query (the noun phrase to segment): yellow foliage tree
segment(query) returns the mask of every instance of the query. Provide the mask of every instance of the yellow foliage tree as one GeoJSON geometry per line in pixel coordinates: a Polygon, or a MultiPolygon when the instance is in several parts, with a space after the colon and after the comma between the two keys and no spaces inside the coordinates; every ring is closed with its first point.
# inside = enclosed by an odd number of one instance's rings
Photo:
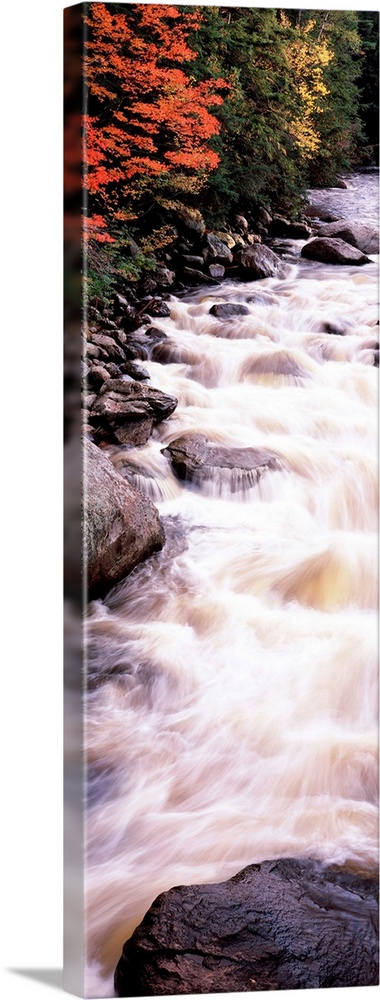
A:
{"type": "MultiPolygon", "coordinates": [[[[326,39],[320,35],[316,38],[311,35],[316,23],[312,20],[303,26],[297,25],[296,32],[286,45],[286,54],[298,106],[296,115],[289,121],[289,130],[300,151],[301,158],[306,160],[311,159],[318,150],[321,142],[318,127],[318,116],[323,114],[324,100],[329,92],[324,79],[324,70],[333,57],[333,53],[329,50],[326,39]]],[[[284,28],[290,27],[290,23],[282,12],[282,23],[284,28]]]]}

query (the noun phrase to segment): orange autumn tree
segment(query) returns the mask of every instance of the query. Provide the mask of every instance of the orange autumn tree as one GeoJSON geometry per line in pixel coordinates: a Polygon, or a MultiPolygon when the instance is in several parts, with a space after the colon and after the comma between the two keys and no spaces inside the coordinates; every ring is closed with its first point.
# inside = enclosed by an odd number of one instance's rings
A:
{"type": "Polygon", "coordinates": [[[221,80],[194,81],[182,67],[197,56],[187,43],[189,32],[194,32],[200,24],[200,11],[185,11],[170,5],[133,4],[122,10],[119,4],[92,3],[88,6],[85,18],[86,32],[85,50],[86,112],[84,116],[84,186],[88,196],[85,229],[88,237],[103,243],[114,239],[108,231],[114,222],[134,218],[146,192],[157,189],[169,178],[176,190],[198,191],[211,170],[217,167],[220,158],[208,145],[210,137],[219,133],[220,124],[209,109],[224,102],[218,91],[226,84],[221,80]]]}

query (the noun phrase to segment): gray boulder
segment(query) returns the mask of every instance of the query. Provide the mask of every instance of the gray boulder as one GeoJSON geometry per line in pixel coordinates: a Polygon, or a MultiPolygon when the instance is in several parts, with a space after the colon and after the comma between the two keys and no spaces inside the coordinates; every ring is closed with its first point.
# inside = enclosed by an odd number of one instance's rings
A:
{"type": "Polygon", "coordinates": [[[96,442],[105,441],[112,443],[140,445],[146,443],[151,433],[154,424],[170,416],[176,407],[178,402],[176,398],[163,393],[147,384],[127,377],[123,379],[110,379],[104,384],[98,397],[89,414],[89,421],[94,429],[96,442]]]}
{"type": "Polygon", "coordinates": [[[164,543],[164,534],[157,511],[151,501],[122,478],[102,451],[89,441],[84,441],[85,488],[84,493],[84,564],[86,571],[90,599],[103,595],[115,584],[125,576],[140,562],[162,547],[164,543]]]}
{"type": "Polygon", "coordinates": [[[368,257],[359,250],[339,238],[317,237],[305,244],[301,251],[301,256],[305,258],[329,264],[344,265],[363,265],[371,262],[368,257]]]}
{"type": "Polygon", "coordinates": [[[349,221],[342,219],[337,221],[325,224],[318,229],[318,237],[337,237],[366,254],[375,254],[379,253],[379,229],[369,223],[358,221],[349,221]]]}
{"type": "Polygon", "coordinates": [[[218,263],[213,263],[208,266],[208,272],[212,278],[219,279],[223,279],[225,272],[225,268],[222,264],[218,263]]]}
{"type": "Polygon", "coordinates": [[[269,469],[282,469],[280,462],[275,453],[261,449],[218,446],[209,444],[207,437],[201,434],[191,433],[175,439],[167,448],[163,449],[163,453],[169,457],[174,471],[178,478],[192,483],[198,486],[211,481],[215,484],[226,485],[232,493],[254,486],[269,469]]]}
{"type": "Polygon", "coordinates": [[[183,267],[182,278],[184,284],[195,287],[199,285],[212,285],[219,284],[218,280],[209,275],[204,274],[203,272],[193,268],[183,267]]]}
{"type": "Polygon", "coordinates": [[[279,275],[281,268],[281,262],[279,257],[269,248],[261,244],[255,244],[255,245],[240,249],[235,256],[235,260],[239,267],[240,274],[243,279],[250,280],[255,280],[267,277],[279,275]]]}
{"type": "Polygon", "coordinates": [[[206,246],[203,252],[205,260],[210,263],[212,262],[219,263],[223,265],[230,264],[233,262],[233,256],[231,250],[224,241],[223,241],[214,233],[208,233],[206,237],[206,246]]]}
{"type": "Polygon", "coordinates": [[[279,859],[249,866],[227,882],[194,886],[179,886],[157,897],[142,922],[125,945],[115,973],[115,990],[118,997],[220,993],[369,986],[378,985],[378,879],[358,875],[337,867],[325,867],[311,860],[279,859]]]}

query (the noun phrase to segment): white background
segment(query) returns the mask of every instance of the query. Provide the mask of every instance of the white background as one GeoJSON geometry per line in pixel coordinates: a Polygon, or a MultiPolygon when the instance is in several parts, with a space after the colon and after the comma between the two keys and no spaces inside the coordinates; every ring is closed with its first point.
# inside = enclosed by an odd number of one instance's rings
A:
{"type": "MultiPolygon", "coordinates": [[[[8,0],[1,11],[1,155],[0,302],[1,468],[2,534],[0,571],[2,620],[1,747],[1,860],[0,995],[8,1000],[57,997],[59,975],[32,978],[14,970],[60,969],[62,962],[62,469],[62,137],[62,4],[57,0],[8,0]]],[[[354,994],[367,1000],[380,989],[375,987],[364,990],[334,991],[334,999],[354,994]]],[[[359,8],[349,3],[302,3],[303,7],[359,8]]],[[[362,3],[363,9],[379,9],[378,4],[362,3]]],[[[281,7],[297,7],[297,3],[284,3],[281,7]]],[[[264,2],[255,6],[274,6],[264,2]]]]}

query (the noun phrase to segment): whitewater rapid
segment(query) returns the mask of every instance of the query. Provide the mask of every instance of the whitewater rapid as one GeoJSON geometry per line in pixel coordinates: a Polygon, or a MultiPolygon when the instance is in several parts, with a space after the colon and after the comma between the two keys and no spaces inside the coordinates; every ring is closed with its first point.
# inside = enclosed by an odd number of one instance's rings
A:
{"type": "MultiPolygon", "coordinates": [[[[104,599],[89,605],[87,629],[89,685],[85,729],[88,788],[85,885],[86,901],[87,996],[113,997],[112,976],[123,945],[158,893],[175,885],[225,880],[250,863],[283,856],[310,857],[373,871],[378,863],[378,678],[377,674],[378,372],[373,363],[378,333],[378,257],[363,267],[333,267],[301,260],[297,255],[302,244],[292,242],[285,257],[286,276],[245,283],[228,283],[169,300],[171,315],[157,323],[167,335],[162,360],[145,362],[153,386],[177,397],[178,407],[141,449],[108,448],[110,458],[138,488],[146,492],[158,507],[166,535],[165,549],[137,568],[104,599]],[[278,455],[279,467],[267,471],[256,485],[248,486],[236,470],[220,470],[199,486],[177,480],[164,449],[178,436],[200,432],[214,445],[267,449],[278,455]],[[213,303],[245,303],[249,314],[222,321],[209,313],[213,303]]],[[[365,190],[368,219],[376,217],[374,178],[352,179],[351,191],[328,194],[342,199],[347,217],[353,214],[365,190]]]]}

